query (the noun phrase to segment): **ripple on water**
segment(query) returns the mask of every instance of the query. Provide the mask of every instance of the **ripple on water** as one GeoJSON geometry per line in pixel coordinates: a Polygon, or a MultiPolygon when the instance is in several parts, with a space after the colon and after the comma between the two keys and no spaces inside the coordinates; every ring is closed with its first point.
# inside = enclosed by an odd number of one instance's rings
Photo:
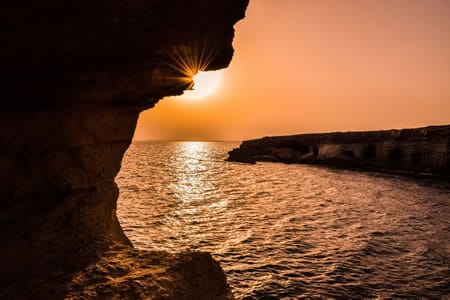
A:
{"type": "Polygon", "coordinates": [[[133,143],[126,154],[117,181],[121,191],[118,204],[119,219],[126,233],[138,248],[178,252],[186,249],[210,251],[221,263],[238,299],[251,299],[366,298],[415,297],[440,298],[450,295],[450,187],[396,177],[336,170],[308,166],[267,163],[252,165],[224,162],[227,152],[238,143],[133,143]]]}

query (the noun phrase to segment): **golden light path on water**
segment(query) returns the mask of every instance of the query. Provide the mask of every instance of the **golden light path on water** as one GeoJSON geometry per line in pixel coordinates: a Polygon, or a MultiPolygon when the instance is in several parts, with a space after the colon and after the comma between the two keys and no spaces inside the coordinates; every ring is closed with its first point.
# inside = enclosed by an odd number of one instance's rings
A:
{"type": "Polygon", "coordinates": [[[174,216],[171,220],[173,227],[173,234],[182,239],[188,239],[194,244],[202,243],[205,239],[212,238],[213,233],[205,230],[204,224],[211,224],[216,221],[218,214],[225,213],[227,205],[227,198],[217,198],[213,193],[220,187],[216,186],[215,180],[210,176],[211,162],[213,159],[210,143],[200,142],[181,142],[175,144],[175,148],[169,163],[172,175],[176,180],[170,183],[168,187],[173,193],[176,199],[181,201],[178,206],[178,209],[174,211],[174,216]],[[211,197],[216,197],[216,201],[211,201],[211,197]]]}
{"type": "Polygon", "coordinates": [[[186,142],[182,143],[178,143],[174,154],[172,158],[174,172],[177,179],[177,182],[171,186],[175,192],[176,196],[184,202],[191,202],[204,200],[205,191],[214,189],[214,185],[205,178],[205,173],[207,170],[207,166],[201,163],[203,162],[199,159],[210,159],[208,147],[206,143],[196,142],[186,142]]]}

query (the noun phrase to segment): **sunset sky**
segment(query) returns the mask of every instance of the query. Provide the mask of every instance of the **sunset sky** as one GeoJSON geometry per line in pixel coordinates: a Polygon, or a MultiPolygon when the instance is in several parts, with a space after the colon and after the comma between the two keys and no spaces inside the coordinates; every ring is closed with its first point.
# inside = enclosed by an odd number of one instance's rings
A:
{"type": "Polygon", "coordinates": [[[223,78],[217,89],[206,98],[196,99],[181,97],[165,98],[152,109],[142,113],[135,134],[135,140],[239,140],[270,135],[280,135],[313,132],[389,129],[444,124],[450,123],[450,0],[250,0],[246,18],[235,25],[236,35],[234,42],[235,55],[229,68],[223,71],[223,78]]]}

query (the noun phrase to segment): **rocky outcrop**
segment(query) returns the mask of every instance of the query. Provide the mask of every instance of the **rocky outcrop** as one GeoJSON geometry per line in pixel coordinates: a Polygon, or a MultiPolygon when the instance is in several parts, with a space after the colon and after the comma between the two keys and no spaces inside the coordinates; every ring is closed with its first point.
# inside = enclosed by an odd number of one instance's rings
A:
{"type": "Polygon", "coordinates": [[[195,252],[187,252],[176,254],[172,254],[162,251],[147,251],[130,248],[125,249],[121,246],[116,246],[103,253],[102,257],[69,277],[59,275],[53,276],[52,280],[36,277],[25,286],[18,288],[13,285],[2,290],[1,299],[123,299],[215,299],[219,300],[234,299],[228,286],[225,275],[218,262],[213,259],[209,253],[195,252]]]}
{"type": "Polygon", "coordinates": [[[341,132],[318,134],[306,134],[289,136],[267,137],[243,142],[240,147],[229,152],[229,156],[227,160],[232,161],[251,163],[258,161],[269,161],[291,163],[320,164],[334,167],[381,171],[396,173],[427,175],[439,177],[450,177],[450,125],[446,126],[434,126],[412,129],[376,131],[360,132],[341,132]]]}
{"type": "MultiPolygon", "coordinates": [[[[34,295],[31,283],[38,277],[41,285],[47,279],[51,282],[62,281],[99,260],[113,245],[128,248],[131,244],[122,231],[115,213],[118,191],[114,179],[120,168],[122,156],[131,142],[139,112],[152,106],[164,96],[180,94],[192,85],[192,75],[199,70],[211,70],[226,67],[232,57],[233,25],[244,16],[248,0],[146,0],[108,0],[26,1],[7,1],[0,4],[0,79],[0,122],[1,126],[0,145],[0,240],[1,290],[12,292],[10,288],[28,286],[28,295],[34,295]]],[[[42,298],[55,298],[50,294],[42,298]]]]}
{"type": "Polygon", "coordinates": [[[177,254],[171,254],[162,251],[156,252],[128,249],[108,252],[102,259],[76,275],[68,288],[67,297],[73,299],[97,299],[102,297],[108,299],[114,298],[123,299],[215,299],[219,300],[234,299],[226,283],[226,277],[218,262],[213,259],[209,253],[189,252],[177,254]]]}

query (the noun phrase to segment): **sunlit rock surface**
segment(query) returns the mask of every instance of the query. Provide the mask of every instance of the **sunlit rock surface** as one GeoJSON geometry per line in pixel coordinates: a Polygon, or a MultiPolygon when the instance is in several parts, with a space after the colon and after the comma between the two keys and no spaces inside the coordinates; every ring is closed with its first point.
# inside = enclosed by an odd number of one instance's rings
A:
{"type": "Polygon", "coordinates": [[[226,283],[226,277],[218,262],[213,259],[210,254],[198,252],[175,254],[170,254],[166,252],[154,252],[132,249],[112,251],[106,253],[102,259],[74,276],[72,282],[68,287],[67,298],[84,299],[82,298],[130,299],[234,299],[226,283]]]}
{"type": "Polygon", "coordinates": [[[412,129],[376,131],[360,132],[343,132],[316,134],[306,134],[289,136],[267,137],[243,142],[240,147],[229,152],[229,161],[252,163],[259,161],[269,161],[293,163],[319,164],[336,167],[418,175],[427,175],[446,178],[450,176],[450,125],[445,126],[434,126],[412,129]]]}
{"type": "MultiPolygon", "coordinates": [[[[0,199],[2,207],[0,214],[0,258],[1,270],[0,298],[20,297],[53,299],[65,295],[64,285],[72,280],[71,276],[97,262],[112,245],[126,247],[131,245],[120,226],[115,213],[118,191],[114,179],[120,168],[122,156],[131,142],[139,112],[152,106],[164,96],[180,94],[192,84],[191,76],[199,69],[211,70],[226,67],[232,58],[233,25],[244,16],[247,0],[214,0],[80,1],[25,1],[5,1],[0,6],[0,78],[0,123],[2,130],[0,137],[0,199]],[[38,286],[51,286],[55,282],[54,289],[39,289],[38,286]]],[[[216,268],[212,260],[204,260],[205,268],[216,268]]],[[[137,265],[145,267],[145,257],[137,265]]]]}

